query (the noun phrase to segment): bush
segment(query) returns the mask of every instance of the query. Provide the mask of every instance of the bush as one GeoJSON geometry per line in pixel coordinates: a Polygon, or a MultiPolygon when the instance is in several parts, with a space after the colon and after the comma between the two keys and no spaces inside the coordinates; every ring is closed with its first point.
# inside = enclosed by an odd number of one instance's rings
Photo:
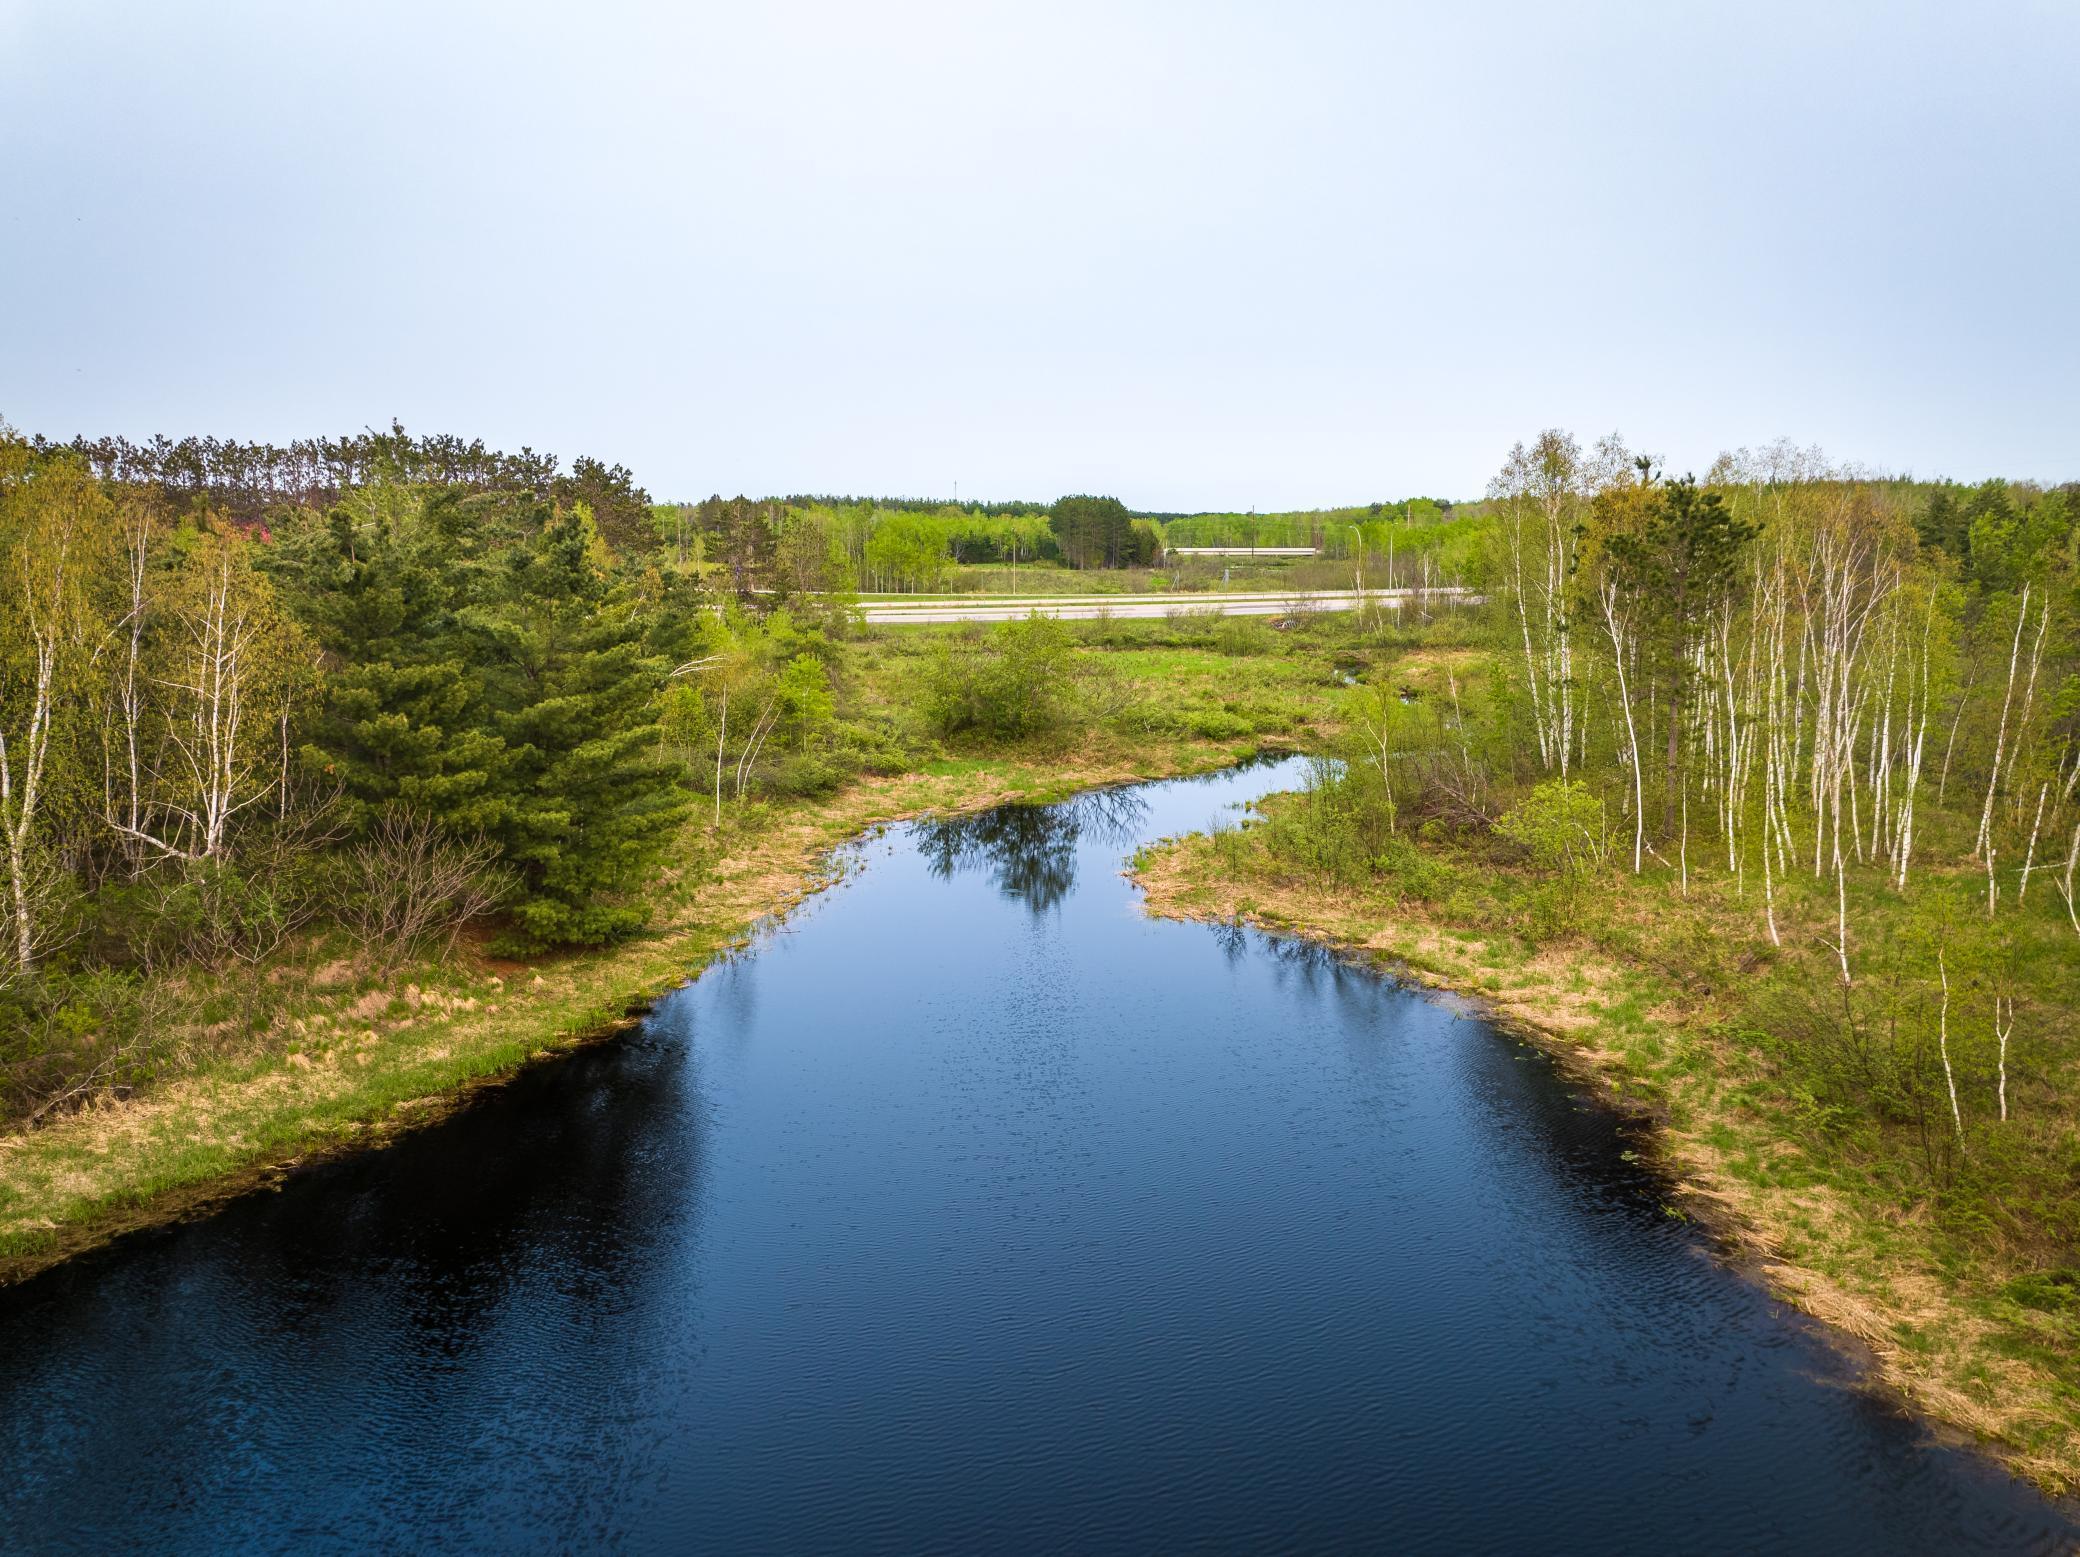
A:
{"type": "Polygon", "coordinates": [[[1306,871],[1346,885],[1368,884],[1393,838],[1391,805],[1376,774],[1329,760],[1316,759],[1301,794],[1269,809],[1264,842],[1274,857],[1306,871]]]}
{"type": "Polygon", "coordinates": [[[837,757],[826,752],[808,751],[784,754],[761,774],[765,794],[777,799],[814,797],[828,794],[836,790],[846,777],[861,765],[856,762],[842,765],[837,757]]]}
{"type": "Polygon", "coordinates": [[[1252,721],[1227,709],[1202,709],[1188,711],[1184,720],[1188,732],[1197,738],[1220,741],[1237,739],[1256,732],[1252,721]]]}
{"type": "Polygon", "coordinates": [[[971,731],[994,738],[1019,739],[1054,729],[1066,722],[1072,705],[1073,644],[1062,623],[1035,615],[1024,620],[1004,623],[979,636],[943,645],[928,671],[925,698],[926,713],[937,733],[953,735],[971,731]]]}
{"type": "Polygon", "coordinates": [[[1579,780],[1554,780],[1539,784],[1524,801],[1504,814],[1494,826],[1497,834],[1527,850],[1537,868],[1554,874],[1569,893],[1590,870],[1602,867],[1608,861],[1612,846],[1612,835],[1602,802],[1579,780]]]}
{"type": "Polygon", "coordinates": [[[157,1067],[171,1026],[164,1009],[169,1003],[167,989],[108,969],[79,974],[25,979],[0,992],[0,1121],[25,1122],[80,1102],[106,1089],[134,1085],[149,1078],[157,1067]]]}
{"type": "Polygon", "coordinates": [[[1217,651],[1225,655],[1241,657],[1254,657],[1276,651],[1277,639],[1264,618],[1239,616],[1221,616],[1213,632],[1213,644],[1217,651]]]}
{"type": "Polygon", "coordinates": [[[515,884],[511,874],[499,868],[497,846],[485,839],[456,839],[446,836],[429,817],[408,811],[385,814],[340,863],[341,889],[338,917],[367,953],[386,971],[418,952],[436,947],[445,954],[463,927],[486,914],[512,894],[515,884]]]}
{"type": "Polygon", "coordinates": [[[1403,835],[1396,834],[1387,838],[1372,863],[1374,872],[1392,883],[1403,897],[1428,902],[1439,901],[1454,884],[1454,873],[1449,865],[1403,835]]]}
{"type": "Polygon", "coordinates": [[[269,859],[264,856],[244,865],[213,859],[167,862],[129,887],[104,892],[101,908],[109,940],[120,946],[127,960],[148,974],[190,961],[215,971],[262,964],[319,912],[322,893],[319,868],[309,856],[269,859]]]}

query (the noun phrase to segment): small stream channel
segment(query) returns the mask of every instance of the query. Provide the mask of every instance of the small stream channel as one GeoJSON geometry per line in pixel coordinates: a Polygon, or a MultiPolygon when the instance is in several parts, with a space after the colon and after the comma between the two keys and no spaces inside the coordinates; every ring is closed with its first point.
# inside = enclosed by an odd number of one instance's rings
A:
{"type": "Polygon", "coordinates": [[[2075,1538],[2070,1517],[1974,1454],[1937,1443],[1864,1390],[1817,1330],[1715,1259],[1699,1232],[1673,1217],[1622,1124],[1574,1094],[1542,1057],[1475,1018],[1299,943],[1144,917],[1120,867],[1139,841],[1202,827],[1298,774],[1292,762],[891,829],[857,844],[851,878],[617,1039],[546,1065],[392,1149],[319,1167],[198,1223],[138,1236],[0,1294],[0,1546],[12,1552],[843,1551],[2055,1552],[2075,1538]]]}

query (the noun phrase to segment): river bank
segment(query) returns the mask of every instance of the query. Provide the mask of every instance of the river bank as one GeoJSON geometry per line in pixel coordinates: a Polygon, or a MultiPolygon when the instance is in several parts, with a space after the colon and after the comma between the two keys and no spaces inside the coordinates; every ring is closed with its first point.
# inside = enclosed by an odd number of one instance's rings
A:
{"type": "Polygon", "coordinates": [[[294,1019],[289,1041],[247,1043],[134,1096],[102,1098],[32,1129],[0,1136],[0,1284],[18,1281],[128,1232],[196,1216],[324,1158],[373,1148],[443,1117],[541,1058],[598,1040],[636,1021],[656,996],[691,979],[808,896],[842,878],[841,846],[871,828],[932,812],[970,811],[1012,800],[1048,801],[1088,787],[1217,770],[1261,747],[1170,739],[1129,752],[1109,742],[1046,753],[942,761],[900,776],[862,779],[827,799],[784,810],[729,814],[701,857],[663,885],[665,908],[651,932],[614,948],[524,966],[464,955],[447,967],[380,979],[342,959],[315,971],[316,992],[294,1019]]]}
{"type": "Polygon", "coordinates": [[[1368,893],[1297,878],[1252,852],[1251,828],[1222,838],[1194,835],[1142,851],[1132,871],[1151,915],[1243,924],[1306,938],[1477,1003],[1483,1014],[1538,1044],[1579,1081],[1651,1120],[1677,1199],[1670,1211],[1703,1221],[1778,1295],[1828,1325],[1868,1356],[1875,1379],[1920,1415],[1984,1444],[2015,1472],[2055,1495],[2080,1486],[2080,1415],[2069,1356],[2063,1369],[2003,1311],[1998,1274],[1945,1268],[1911,1215],[1851,1190],[1825,1171],[1774,1120],[1749,1060],[1722,1041],[1710,988],[1686,988],[1655,967],[1627,963],[1563,941],[1526,948],[1504,933],[1447,922],[1427,904],[1384,890],[1368,893]]]}
{"type": "Polygon", "coordinates": [[[1669,1217],[1646,1143],[1506,1032],[1292,940],[1144,920],[1121,868],[1140,846],[1224,820],[1306,774],[1295,760],[875,830],[836,857],[844,885],[657,1004],[639,1030],[535,1066],[445,1121],[0,1294],[0,1522],[34,1548],[240,1550],[279,1534],[367,1550],[418,1547],[921,1551],[1363,1546],[1387,1527],[1421,1550],[2064,1552],[2076,1526],[1993,1465],[1874,1407],[1818,1328],[1719,1264],[1698,1227],[1669,1217]]]}

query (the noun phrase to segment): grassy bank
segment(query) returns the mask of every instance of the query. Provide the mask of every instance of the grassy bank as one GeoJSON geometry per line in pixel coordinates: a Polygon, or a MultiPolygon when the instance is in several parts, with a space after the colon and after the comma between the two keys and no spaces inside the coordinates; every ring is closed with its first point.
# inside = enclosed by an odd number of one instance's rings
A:
{"type": "Polygon", "coordinates": [[[903,771],[859,774],[822,796],[754,798],[696,811],[651,897],[650,930],[613,948],[517,964],[464,945],[451,957],[382,970],[337,935],[313,935],[257,968],[186,969],[163,982],[168,1032],[155,1073],[138,1085],[103,1089],[0,1137],[0,1279],[18,1279],[128,1229],[170,1220],[272,1179],[313,1156],[368,1146],[432,1119],[536,1058],[605,1034],[827,880],[831,849],[872,825],[926,812],[1059,797],[1082,787],[1214,769],[1267,746],[1319,743],[1356,624],[1329,621],[1283,636],[1260,624],[1159,624],[1093,624],[1074,647],[1075,697],[1060,726],[1026,740],[934,739],[917,727],[918,686],[956,629],[897,633],[858,644],[845,694],[850,718],[911,752],[903,771]]]}
{"type": "Polygon", "coordinates": [[[1089,786],[1203,770],[1248,756],[1255,746],[1176,742],[1137,756],[1100,749],[1015,758],[951,759],[907,776],[865,779],[831,799],[776,815],[733,818],[703,853],[682,910],[643,938],[610,950],[526,967],[471,957],[395,979],[376,979],[344,959],[317,968],[310,995],[282,1022],[280,1039],[224,1053],[134,1096],[101,1098],[42,1127],[0,1139],[0,1278],[17,1279],[129,1229],[169,1220],[275,1178],[313,1156],[371,1145],[432,1119],[534,1059],[614,1031],[652,998],[700,973],[721,950],[743,943],[760,919],[779,914],[828,882],[829,851],[870,826],[930,811],[971,809],[1011,799],[1045,800],[1089,786]]]}
{"type": "MultiPolygon", "coordinates": [[[[2080,1486],[2080,1316],[2072,1299],[2067,1207],[2057,1179],[2080,1159],[2070,1101],[2080,1083],[2062,1028],[2042,1034],[2013,1066],[2000,1162],[1975,1137],[1973,1162],[1938,1187],[1902,1166],[1911,1143],[1885,1139],[1830,1112],[1791,1048],[1809,1040],[1796,1026],[1800,990],[1825,990],[1834,952],[1823,944],[1838,910],[1832,882],[1779,884],[1783,950],[1763,935],[1756,889],[1692,870],[1612,871],[1556,903],[1552,882],[1502,851],[1433,833],[1361,882],[1298,864],[1288,837],[1310,800],[1294,794],[1268,802],[1264,818],[1235,831],[1174,841],[1146,852],[1135,864],[1152,912],[1302,933],[1433,985],[1476,996],[1499,1020],[1553,1051],[1579,1080],[1656,1119],[1679,1203],[1750,1254],[1773,1290],[1868,1347],[1882,1380],[1926,1415],[1975,1436],[2048,1491],[2080,1486]]],[[[2028,1005],[2064,1021],[2075,975],[2062,904],[2045,904],[2028,1005]]],[[[1909,937],[1898,905],[1851,901],[1852,932],[1868,940],[1867,980],[1901,976],[1888,954],[1909,937]]],[[[1984,878],[1956,870],[1922,888],[1954,895],[1967,914],[1984,878]]]]}

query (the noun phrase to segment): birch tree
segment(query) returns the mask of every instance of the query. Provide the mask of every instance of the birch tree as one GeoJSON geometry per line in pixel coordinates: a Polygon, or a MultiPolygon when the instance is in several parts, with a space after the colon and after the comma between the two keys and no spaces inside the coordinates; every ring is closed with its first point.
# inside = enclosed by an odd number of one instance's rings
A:
{"type": "Polygon", "coordinates": [[[1586,458],[1571,433],[1548,428],[1528,447],[1517,443],[1488,491],[1500,519],[1507,593],[1518,627],[1535,741],[1543,769],[1567,777],[1578,739],[1576,652],[1572,600],[1580,553],[1584,503],[1602,486],[1620,481],[1626,457],[1622,442],[1614,434],[1600,443],[1593,458],[1586,458]]]}
{"type": "Polygon", "coordinates": [[[164,629],[148,671],[157,741],[139,783],[144,799],[133,802],[137,822],[110,818],[115,831],[159,858],[192,862],[226,858],[237,819],[287,789],[290,759],[275,737],[294,682],[310,665],[298,631],[276,608],[269,586],[252,571],[248,540],[235,531],[206,531],[171,581],[161,608],[164,629]]]}
{"type": "Polygon", "coordinates": [[[21,974],[35,969],[49,928],[44,910],[57,884],[45,854],[47,813],[65,761],[68,713],[75,706],[92,639],[90,589],[105,535],[106,500],[82,463],[67,458],[34,465],[10,451],[0,454],[0,573],[5,626],[0,626],[0,850],[4,850],[7,894],[5,903],[6,953],[21,974]]]}

